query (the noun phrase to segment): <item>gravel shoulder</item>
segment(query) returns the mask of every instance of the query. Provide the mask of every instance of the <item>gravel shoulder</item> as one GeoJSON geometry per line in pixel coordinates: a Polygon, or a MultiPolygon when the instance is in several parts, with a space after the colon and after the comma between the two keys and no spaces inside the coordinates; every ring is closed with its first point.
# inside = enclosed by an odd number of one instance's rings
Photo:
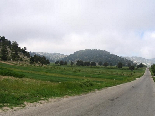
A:
{"type": "Polygon", "coordinates": [[[99,91],[92,92],[84,95],[69,97],[59,99],[51,100],[49,102],[41,104],[29,105],[26,107],[22,109],[15,111],[11,110],[6,112],[0,112],[0,116],[154,116],[155,114],[155,84],[148,69],[146,69],[144,76],[141,77],[134,81],[119,85],[112,87],[106,88],[99,91]]]}

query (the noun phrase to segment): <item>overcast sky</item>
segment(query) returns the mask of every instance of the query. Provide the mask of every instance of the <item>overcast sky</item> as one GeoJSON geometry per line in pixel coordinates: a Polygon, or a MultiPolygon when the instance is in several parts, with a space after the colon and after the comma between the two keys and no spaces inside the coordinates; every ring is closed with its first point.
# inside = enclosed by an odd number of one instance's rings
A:
{"type": "Polygon", "coordinates": [[[78,50],[89,49],[97,49],[109,51],[111,53],[121,56],[140,56],[146,58],[155,58],[155,0],[0,0],[0,36],[4,36],[8,39],[12,41],[16,41],[22,47],[27,47],[27,51],[38,52],[60,53],[65,54],[71,54],[78,50]]]}

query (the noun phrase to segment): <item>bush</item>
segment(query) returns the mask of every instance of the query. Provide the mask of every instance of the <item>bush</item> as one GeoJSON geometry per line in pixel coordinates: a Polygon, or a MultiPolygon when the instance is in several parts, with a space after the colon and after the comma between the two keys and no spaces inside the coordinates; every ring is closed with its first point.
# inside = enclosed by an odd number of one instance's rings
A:
{"type": "Polygon", "coordinates": [[[154,74],[155,77],[155,65],[154,63],[151,67],[151,69],[154,74]]]}
{"type": "Polygon", "coordinates": [[[134,70],[136,68],[134,66],[130,66],[129,68],[130,70],[134,70]]]}
{"type": "Polygon", "coordinates": [[[92,82],[89,80],[85,80],[81,82],[80,85],[82,87],[89,87],[94,85],[93,82],[92,82]]]}

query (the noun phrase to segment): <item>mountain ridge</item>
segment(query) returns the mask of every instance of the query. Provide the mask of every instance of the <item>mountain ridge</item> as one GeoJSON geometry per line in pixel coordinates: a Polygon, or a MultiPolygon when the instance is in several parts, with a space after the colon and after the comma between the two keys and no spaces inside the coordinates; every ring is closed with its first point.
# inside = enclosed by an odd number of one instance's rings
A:
{"type": "Polygon", "coordinates": [[[149,59],[148,59],[141,57],[134,56],[130,57],[126,56],[128,57],[123,57],[130,60],[134,62],[135,63],[139,64],[142,63],[147,66],[152,66],[150,65],[155,64],[155,58],[149,59]]]}

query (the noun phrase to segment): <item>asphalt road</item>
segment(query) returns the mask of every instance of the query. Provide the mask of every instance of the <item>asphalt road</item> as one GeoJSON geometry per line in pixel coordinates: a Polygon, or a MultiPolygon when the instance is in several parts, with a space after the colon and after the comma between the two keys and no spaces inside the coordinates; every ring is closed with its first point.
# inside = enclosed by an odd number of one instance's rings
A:
{"type": "MultiPolygon", "coordinates": [[[[13,112],[8,112],[4,115],[7,116],[155,116],[155,84],[148,69],[146,69],[144,76],[134,81],[116,86],[107,88],[100,91],[98,91],[84,95],[71,97],[67,98],[64,98],[56,102],[52,102],[35,107],[24,108],[24,109],[13,112]]],[[[3,115],[5,114],[0,114],[3,115]]]]}

